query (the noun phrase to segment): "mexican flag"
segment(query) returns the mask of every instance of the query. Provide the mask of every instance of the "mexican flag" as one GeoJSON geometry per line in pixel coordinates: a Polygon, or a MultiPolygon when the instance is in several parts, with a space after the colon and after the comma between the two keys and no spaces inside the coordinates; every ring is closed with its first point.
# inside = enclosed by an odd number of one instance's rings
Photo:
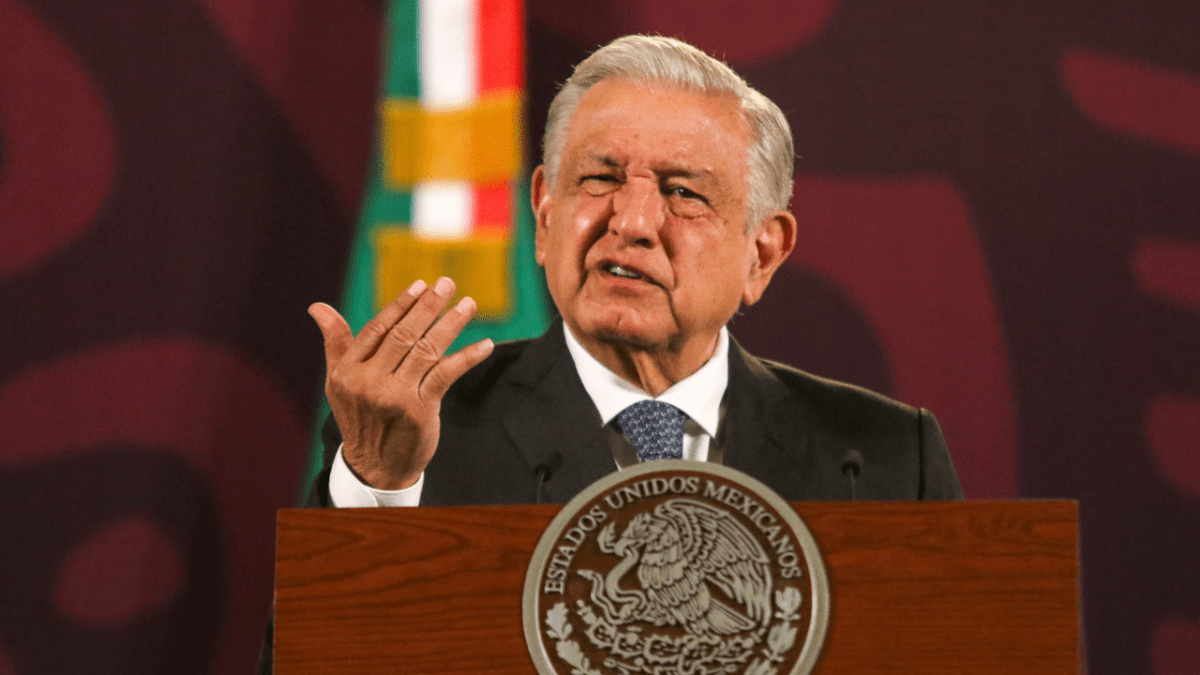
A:
{"type": "MultiPolygon", "coordinates": [[[[522,160],[522,98],[524,82],[523,10],[521,0],[391,0],[387,17],[381,99],[378,108],[375,159],[350,257],[340,311],[355,332],[418,277],[430,283],[444,275],[456,280],[459,295],[475,298],[479,313],[451,349],[488,337],[496,341],[536,336],[545,330],[549,317],[541,274],[533,258],[533,219],[528,206],[528,179],[522,160]]],[[[315,422],[308,476],[314,476],[323,463],[319,431],[330,411],[323,398],[315,422]]]]}

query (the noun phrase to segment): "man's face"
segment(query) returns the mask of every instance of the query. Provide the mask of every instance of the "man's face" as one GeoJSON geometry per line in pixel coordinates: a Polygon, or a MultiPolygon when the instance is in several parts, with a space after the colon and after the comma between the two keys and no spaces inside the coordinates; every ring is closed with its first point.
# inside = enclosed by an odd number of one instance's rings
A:
{"type": "Polygon", "coordinates": [[[535,173],[533,195],[537,220],[536,250],[538,263],[545,267],[549,289],[562,316],[579,340],[678,352],[707,349],[742,301],[756,302],[778,262],[763,277],[758,231],[746,234],[747,159],[751,136],[734,99],[687,92],[664,84],[646,85],[613,79],[599,82],[585,94],[571,120],[554,187],[546,185],[541,168],[535,173]]]}

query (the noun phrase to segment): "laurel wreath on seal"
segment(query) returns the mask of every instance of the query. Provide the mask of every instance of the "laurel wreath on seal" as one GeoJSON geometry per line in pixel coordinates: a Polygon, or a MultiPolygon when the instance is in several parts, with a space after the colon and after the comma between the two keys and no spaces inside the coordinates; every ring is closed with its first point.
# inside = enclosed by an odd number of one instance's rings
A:
{"type": "Polygon", "coordinates": [[[564,602],[559,602],[549,609],[545,620],[548,627],[547,634],[556,640],[556,652],[561,659],[572,666],[572,675],[603,675],[598,671],[591,669],[589,661],[583,654],[579,645],[576,641],[568,639],[572,631],[572,626],[567,621],[569,611],[564,602]]]}
{"type": "Polygon", "coordinates": [[[794,626],[792,622],[798,622],[802,618],[796,613],[802,601],[802,594],[794,586],[775,592],[776,611],[775,616],[783,621],[772,627],[768,635],[767,646],[763,651],[765,658],[757,660],[745,671],[745,675],[775,675],[778,670],[772,663],[782,663],[784,653],[791,649],[795,642],[799,626],[794,626]]]}
{"type": "MultiPolygon", "coordinates": [[[[774,595],[776,610],[774,616],[782,621],[770,629],[767,638],[767,643],[762,652],[763,657],[757,659],[744,671],[744,675],[777,675],[778,669],[776,665],[783,662],[785,653],[794,646],[798,631],[797,623],[802,619],[797,612],[802,602],[802,594],[794,586],[775,591],[774,595]]],[[[572,668],[571,675],[603,675],[600,671],[592,668],[589,659],[584,655],[578,642],[570,639],[573,629],[568,620],[570,613],[564,602],[559,602],[546,611],[547,635],[555,640],[555,649],[558,656],[572,668]]]]}

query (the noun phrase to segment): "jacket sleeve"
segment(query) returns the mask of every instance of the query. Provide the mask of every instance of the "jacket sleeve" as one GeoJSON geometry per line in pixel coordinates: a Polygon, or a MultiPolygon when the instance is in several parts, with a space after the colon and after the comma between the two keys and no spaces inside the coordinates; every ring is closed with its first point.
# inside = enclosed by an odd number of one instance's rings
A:
{"type": "Polygon", "coordinates": [[[921,472],[918,496],[920,500],[962,500],[964,496],[944,438],[934,414],[922,408],[918,410],[919,420],[919,440],[921,472]]]}
{"type": "Polygon", "coordinates": [[[301,506],[310,508],[325,507],[333,507],[329,495],[329,478],[331,466],[334,458],[341,443],[341,434],[331,413],[322,428],[321,435],[323,450],[323,467],[316,476],[307,493],[301,501],[301,506]]]}

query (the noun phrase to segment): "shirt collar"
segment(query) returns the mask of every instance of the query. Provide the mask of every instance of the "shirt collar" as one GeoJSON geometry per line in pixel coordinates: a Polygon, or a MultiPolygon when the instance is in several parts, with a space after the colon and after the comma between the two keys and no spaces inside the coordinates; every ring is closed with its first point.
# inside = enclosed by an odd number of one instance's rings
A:
{"type": "Polygon", "coordinates": [[[675,384],[655,399],[642,390],[614,373],[596,359],[578,342],[564,322],[563,327],[568,349],[585,389],[596,406],[604,424],[607,424],[629,405],[644,400],[656,400],[668,403],[680,409],[710,436],[715,438],[720,416],[720,406],[728,381],[728,361],[729,341],[727,328],[722,327],[719,333],[716,347],[711,358],[693,374],[675,384]]]}

